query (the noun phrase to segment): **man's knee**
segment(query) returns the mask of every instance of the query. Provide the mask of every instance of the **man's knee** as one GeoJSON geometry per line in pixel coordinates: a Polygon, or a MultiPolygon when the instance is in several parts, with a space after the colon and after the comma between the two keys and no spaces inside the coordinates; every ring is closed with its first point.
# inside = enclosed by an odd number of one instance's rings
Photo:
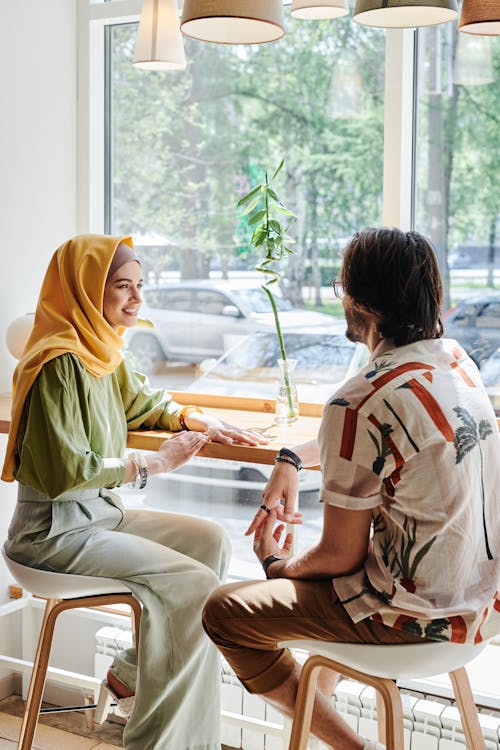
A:
{"type": "Polygon", "coordinates": [[[234,584],[227,584],[217,588],[211,593],[206,602],[203,610],[202,617],[203,626],[206,632],[214,643],[220,643],[225,640],[224,636],[227,625],[230,619],[231,605],[231,592],[234,588],[234,584]]]}

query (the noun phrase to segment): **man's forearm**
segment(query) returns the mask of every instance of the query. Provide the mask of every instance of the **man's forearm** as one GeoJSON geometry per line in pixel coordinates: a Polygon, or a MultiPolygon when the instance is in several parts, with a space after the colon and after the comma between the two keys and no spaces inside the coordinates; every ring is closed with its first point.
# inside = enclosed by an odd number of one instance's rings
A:
{"type": "Polygon", "coordinates": [[[291,448],[300,458],[304,468],[314,467],[319,465],[319,446],[317,440],[315,439],[291,448]]]}
{"type": "Polygon", "coordinates": [[[328,579],[342,575],[346,575],[360,568],[358,564],[354,569],[347,568],[345,559],[337,559],[331,554],[327,555],[322,552],[320,546],[315,546],[302,554],[286,559],[281,559],[271,563],[267,569],[267,576],[272,579],[281,578],[311,580],[328,579]]]}

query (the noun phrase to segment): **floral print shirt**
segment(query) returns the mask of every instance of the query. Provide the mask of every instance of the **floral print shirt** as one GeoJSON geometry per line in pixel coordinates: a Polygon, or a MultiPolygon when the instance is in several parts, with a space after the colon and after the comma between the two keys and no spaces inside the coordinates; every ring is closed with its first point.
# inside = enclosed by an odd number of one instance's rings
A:
{"type": "Polygon", "coordinates": [[[319,437],[323,477],[321,501],[335,506],[353,509],[373,508],[373,533],[364,568],[354,574],[334,579],[333,587],[354,622],[370,617],[391,627],[405,630],[429,639],[476,643],[500,632],[500,502],[500,439],[496,418],[474,363],[454,340],[425,340],[397,348],[377,347],[367,366],[338,390],[325,406],[319,437]]]}

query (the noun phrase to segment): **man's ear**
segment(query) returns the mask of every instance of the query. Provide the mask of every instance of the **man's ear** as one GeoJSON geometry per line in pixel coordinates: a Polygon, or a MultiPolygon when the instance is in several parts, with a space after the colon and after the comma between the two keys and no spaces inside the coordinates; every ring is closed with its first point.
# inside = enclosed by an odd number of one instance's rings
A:
{"type": "Polygon", "coordinates": [[[373,310],[365,305],[354,300],[351,300],[351,305],[358,313],[362,315],[366,318],[367,322],[373,322],[377,324],[381,321],[381,314],[373,310]]]}

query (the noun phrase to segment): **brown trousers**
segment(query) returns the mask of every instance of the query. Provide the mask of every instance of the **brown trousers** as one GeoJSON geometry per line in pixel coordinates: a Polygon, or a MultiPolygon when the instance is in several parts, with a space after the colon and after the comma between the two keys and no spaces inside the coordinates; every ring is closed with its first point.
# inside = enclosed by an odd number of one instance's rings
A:
{"type": "Polygon", "coordinates": [[[299,639],[309,639],[350,643],[379,644],[398,644],[422,642],[420,637],[382,625],[368,618],[354,624],[335,594],[331,581],[310,581],[283,579],[241,582],[222,586],[213,592],[206,603],[203,615],[203,625],[208,635],[225,657],[249,692],[263,694],[281,685],[292,672],[295,662],[290,652],[277,646],[280,641],[299,639]]]}

